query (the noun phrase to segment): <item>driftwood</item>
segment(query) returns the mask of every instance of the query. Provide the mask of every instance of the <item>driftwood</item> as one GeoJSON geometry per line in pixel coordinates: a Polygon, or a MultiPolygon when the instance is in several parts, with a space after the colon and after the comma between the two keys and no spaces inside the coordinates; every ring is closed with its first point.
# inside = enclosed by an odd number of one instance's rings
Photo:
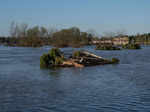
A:
{"type": "Polygon", "coordinates": [[[77,67],[81,68],[87,66],[102,65],[106,64],[110,64],[112,62],[101,57],[86,51],[81,51],[82,55],[78,57],[74,57],[69,59],[70,60],[64,61],[62,65],[64,66],[77,67]]]}
{"type": "Polygon", "coordinates": [[[103,58],[92,53],[85,51],[81,52],[92,57],[98,58],[102,59],[103,58]]]}

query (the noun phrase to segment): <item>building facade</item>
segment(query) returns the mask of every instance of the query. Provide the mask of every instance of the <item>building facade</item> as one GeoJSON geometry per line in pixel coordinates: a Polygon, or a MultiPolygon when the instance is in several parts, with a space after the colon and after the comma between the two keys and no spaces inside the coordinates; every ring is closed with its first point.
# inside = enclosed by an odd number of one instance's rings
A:
{"type": "Polygon", "coordinates": [[[92,43],[95,44],[106,44],[119,45],[124,45],[129,44],[129,39],[126,35],[126,37],[120,37],[110,38],[112,39],[108,38],[102,39],[93,41],[92,43]]]}

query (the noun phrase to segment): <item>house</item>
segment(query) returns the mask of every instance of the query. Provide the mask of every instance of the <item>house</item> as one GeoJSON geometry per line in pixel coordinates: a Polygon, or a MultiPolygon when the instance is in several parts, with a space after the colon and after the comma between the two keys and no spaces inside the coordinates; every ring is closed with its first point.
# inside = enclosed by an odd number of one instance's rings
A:
{"type": "Polygon", "coordinates": [[[129,44],[129,39],[126,35],[125,37],[117,37],[113,38],[113,44],[116,45],[124,45],[129,44]]]}
{"type": "Polygon", "coordinates": [[[92,44],[107,44],[120,45],[118,46],[123,45],[129,44],[129,37],[127,36],[119,36],[121,37],[107,38],[103,38],[99,40],[96,40],[92,41],[92,44]]]}

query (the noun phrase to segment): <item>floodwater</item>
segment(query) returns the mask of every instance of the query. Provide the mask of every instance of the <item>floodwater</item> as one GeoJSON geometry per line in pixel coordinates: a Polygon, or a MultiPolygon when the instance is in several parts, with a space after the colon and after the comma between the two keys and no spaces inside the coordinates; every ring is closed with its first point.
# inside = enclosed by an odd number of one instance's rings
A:
{"type": "MultiPolygon", "coordinates": [[[[103,57],[110,58],[115,57],[121,60],[120,64],[114,65],[109,65],[99,66],[80,68],[64,68],[44,70],[40,69],[40,56],[44,53],[48,52],[51,47],[35,48],[29,48],[5,47],[1,46],[0,49],[0,112],[150,112],[150,47],[144,47],[140,50],[133,50],[111,51],[95,51],[93,48],[95,47],[85,47],[84,49],[88,50],[103,57]]],[[[65,48],[61,50],[69,53],[76,49],[69,48],[65,48]]]]}

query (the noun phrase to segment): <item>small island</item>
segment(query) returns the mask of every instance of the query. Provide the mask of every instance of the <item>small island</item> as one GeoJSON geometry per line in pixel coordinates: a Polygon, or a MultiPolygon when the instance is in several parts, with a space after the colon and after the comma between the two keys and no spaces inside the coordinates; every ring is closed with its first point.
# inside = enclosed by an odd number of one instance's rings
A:
{"type": "Polygon", "coordinates": [[[96,46],[95,50],[121,50],[121,48],[117,46],[109,44],[100,44],[96,46]]]}
{"type": "Polygon", "coordinates": [[[115,58],[112,58],[112,60],[106,59],[89,52],[85,51],[77,51],[73,52],[73,53],[69,58],[65,58],[64,54],[59,50],[61,49],[56,48],[52,48],[47,54],[43,54],[40,58],[40,67],[43,68],[60,67],[78,67],[80,68],[88,66],[102,65],[109,64],[115,64],[119,63],[119,59],[115,58]]]}
{"type": "Polygon", "coordinates": [[[100,44],[96,46],[95,50],[116,50],[129,49],[129,50],[136,49],[141,49],[141,46],[138,44],[127,44],[119,46],[112,45],[108,44],[101,44],[103,45],[100,44]]]}
{"type": "MultiPolygon", "coordinates": [[[[137,41],[137,36],[131,36],[123,35],[119,35],[121,36],[111,37],[113,38],[108,38],[104,37],[96,41],[95,40],[96,46],[95,50],[117,50],[130,49],[128,50],[137,49],[141,49],[141,45],[145,45],[141,43],[138,42],[140,41],[137,41]]],[[[142,35],[141,38],[143,38],[142,35]]]]}
{"type": "Polygon", "coordinates": [[[138,44],[125,44],[127,45],[122,45],[122,48],[125,49],[141,49],[141,46],[138,44]]]}

